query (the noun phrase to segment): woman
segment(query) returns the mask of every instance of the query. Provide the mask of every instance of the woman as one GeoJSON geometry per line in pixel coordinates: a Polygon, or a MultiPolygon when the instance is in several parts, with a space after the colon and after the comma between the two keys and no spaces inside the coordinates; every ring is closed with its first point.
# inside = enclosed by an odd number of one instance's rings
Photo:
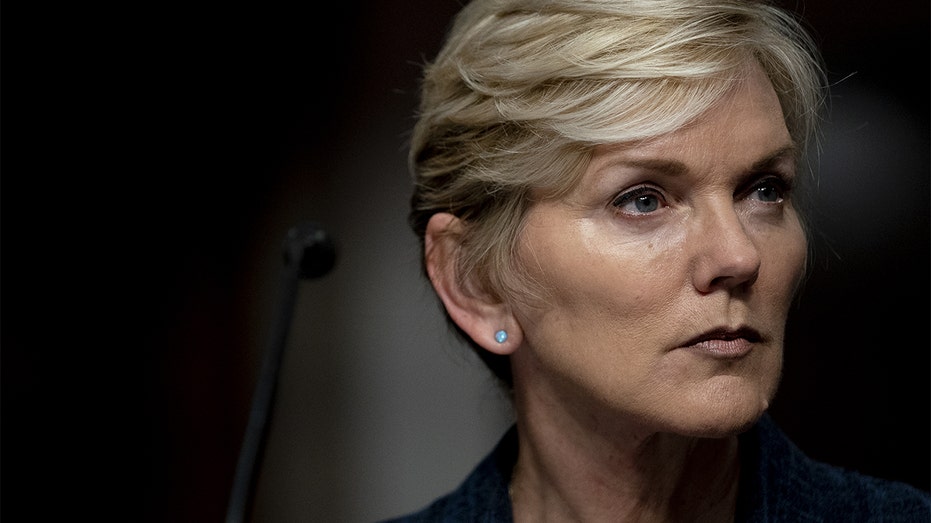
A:
{"type": "Polygon", "coordinates": [[[439,55],[425,69],[419,118],[412,137],[411,161],[416,180],[410,220],[424,247],[424,268],[450,320],[511,393],[517,423],[457,490],[403,520],[416,521],[667,521],[930,520],[929,495],[906,485],[865,477],[808,460],[785,437],[765,414],[779,384],[786,317],[805,274],[807,240],[800,204],[807,178],[803,162],[813,138],[826,87],[819,54],[794,18],[767,3],[730,0],[592,1],[474,0],[461,10],[439,55]]]}

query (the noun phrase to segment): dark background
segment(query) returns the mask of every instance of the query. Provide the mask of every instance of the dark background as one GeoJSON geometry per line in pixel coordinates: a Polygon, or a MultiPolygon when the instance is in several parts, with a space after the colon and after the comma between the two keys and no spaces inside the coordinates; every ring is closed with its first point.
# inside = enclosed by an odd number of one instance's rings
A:
{"type": "MultiPolygon", "coordinates": [[[[325,9],[299,3],[240,6],[205,3],[4,7],[3,28],[2,315],[0,349],[2,436],[1,514],[19,520],[43,520],[59,512],[101,521],[222,521],[266,332],[272,320],[280,239],[295,220],[320,220],[337,231],[344,250],[360,249],[387,233],[369,211],[387,199],[402,224],[406,190],[380,190],[381,183],[405,184],[404,137],[416,99],[417,63],[434,54],[457,1],[415,0],[332,4],[325,9]],[[354,162],[375,167],[365,177],[344,168],[354,162]]],[[[802,449],[818,459],[929,489],[929,109],[928,2],[867,1],[790,3],[804,13],[825,53],[834,85],[833,111],[826,128],[815,259],[807,291],[790,324],[784,384],[771,412],[802,449]]],[[[358,314],[338,283],[320,287],[319,304],[306,307],[326,331],[328,317],[350,318],[378,332],[378,313],[358,314]]],[[[338,374],[325,370],[338,362],[323,356],[311,359],[328,389],[342,389],[338,374]]],[[[391,274],[362,285],[348,267],[340,278],[376,293],[391,274]]]]}

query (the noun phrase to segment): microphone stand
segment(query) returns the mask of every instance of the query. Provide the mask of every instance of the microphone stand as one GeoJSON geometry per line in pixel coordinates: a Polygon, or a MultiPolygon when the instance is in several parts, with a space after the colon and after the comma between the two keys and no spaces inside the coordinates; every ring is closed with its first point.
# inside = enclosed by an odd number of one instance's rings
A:
{"type": "Polygon", "coordinates": [[[264,356],[260,374],[254,391],[249,419],[239,456],[227,512],[226,523],[245,523],[251,513],[256,479],[261,468],[277,386],[282,357],[290,328],[299,280],[318,278],[328,273],[335,263],[335,248],[331,239],[319,225],[313,222],[305,222],[294,226],[288,232],[284,241],[283,258],[284,267],[280,284],[280,298],[271,332],[270,343],[264,356]]]}

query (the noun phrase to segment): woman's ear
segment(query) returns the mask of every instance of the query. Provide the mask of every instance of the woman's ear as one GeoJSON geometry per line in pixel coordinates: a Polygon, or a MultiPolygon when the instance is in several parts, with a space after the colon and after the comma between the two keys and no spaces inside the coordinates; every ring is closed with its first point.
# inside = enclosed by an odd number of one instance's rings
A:
{"type": "Polygon", "coordinates": [[[521,343],[522,333],[507,304],[491,295],[470,275],[458,275],[458,260],[463,223],[450,213],[436,213],[429,219],[425,235],[425,262],[430,281],[452,320],[478,344],[493,353],[503,355],[511,354],[521,343]]]}

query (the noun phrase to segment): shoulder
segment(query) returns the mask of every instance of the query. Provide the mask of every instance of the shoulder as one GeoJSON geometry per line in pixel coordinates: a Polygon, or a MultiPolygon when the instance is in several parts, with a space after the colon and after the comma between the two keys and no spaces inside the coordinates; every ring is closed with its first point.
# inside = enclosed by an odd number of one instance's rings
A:
{"type": "Polygon", "coordinates": [[[810,462],[809,468],[787,473],[787,486],[797,492],[808,494],[801,496],[794,496],[796,500],[806,500],[798,506],[807,508],[809,513],[820,514],[836,519],[846,519],[855,517],[862,521],[907,522],[931,522],[931,495],[907,484],[864,475],[858,472],[816,462],[810,462]]]}
{"type": "Polygon", "coordinates": [[[510,500],[508,492],[509,476],[516,460],[517,442],[516,428],[512,426],[501,439],[492,452],[481,461],[455,490],[435,500],[424,508],[414,512],[382,523],[429,523],[486,522],[491,523],[508,522],[512,520],[510,500]]]}
{"type": "Polygon", "coordinates": [[[755,474],[755,478],[741,484],[750,491],[752,511],[756,516],[746,519],[772,521],[872,521],[895,522],[931,522],[931,494],[904,483],[868,476],[855,471],[812,460],[793,444],[769,417],[765,416],[753,431],[742,440],[747,442],[749,449],[743,452],[749,462],[743,473],[755,474]]]}

